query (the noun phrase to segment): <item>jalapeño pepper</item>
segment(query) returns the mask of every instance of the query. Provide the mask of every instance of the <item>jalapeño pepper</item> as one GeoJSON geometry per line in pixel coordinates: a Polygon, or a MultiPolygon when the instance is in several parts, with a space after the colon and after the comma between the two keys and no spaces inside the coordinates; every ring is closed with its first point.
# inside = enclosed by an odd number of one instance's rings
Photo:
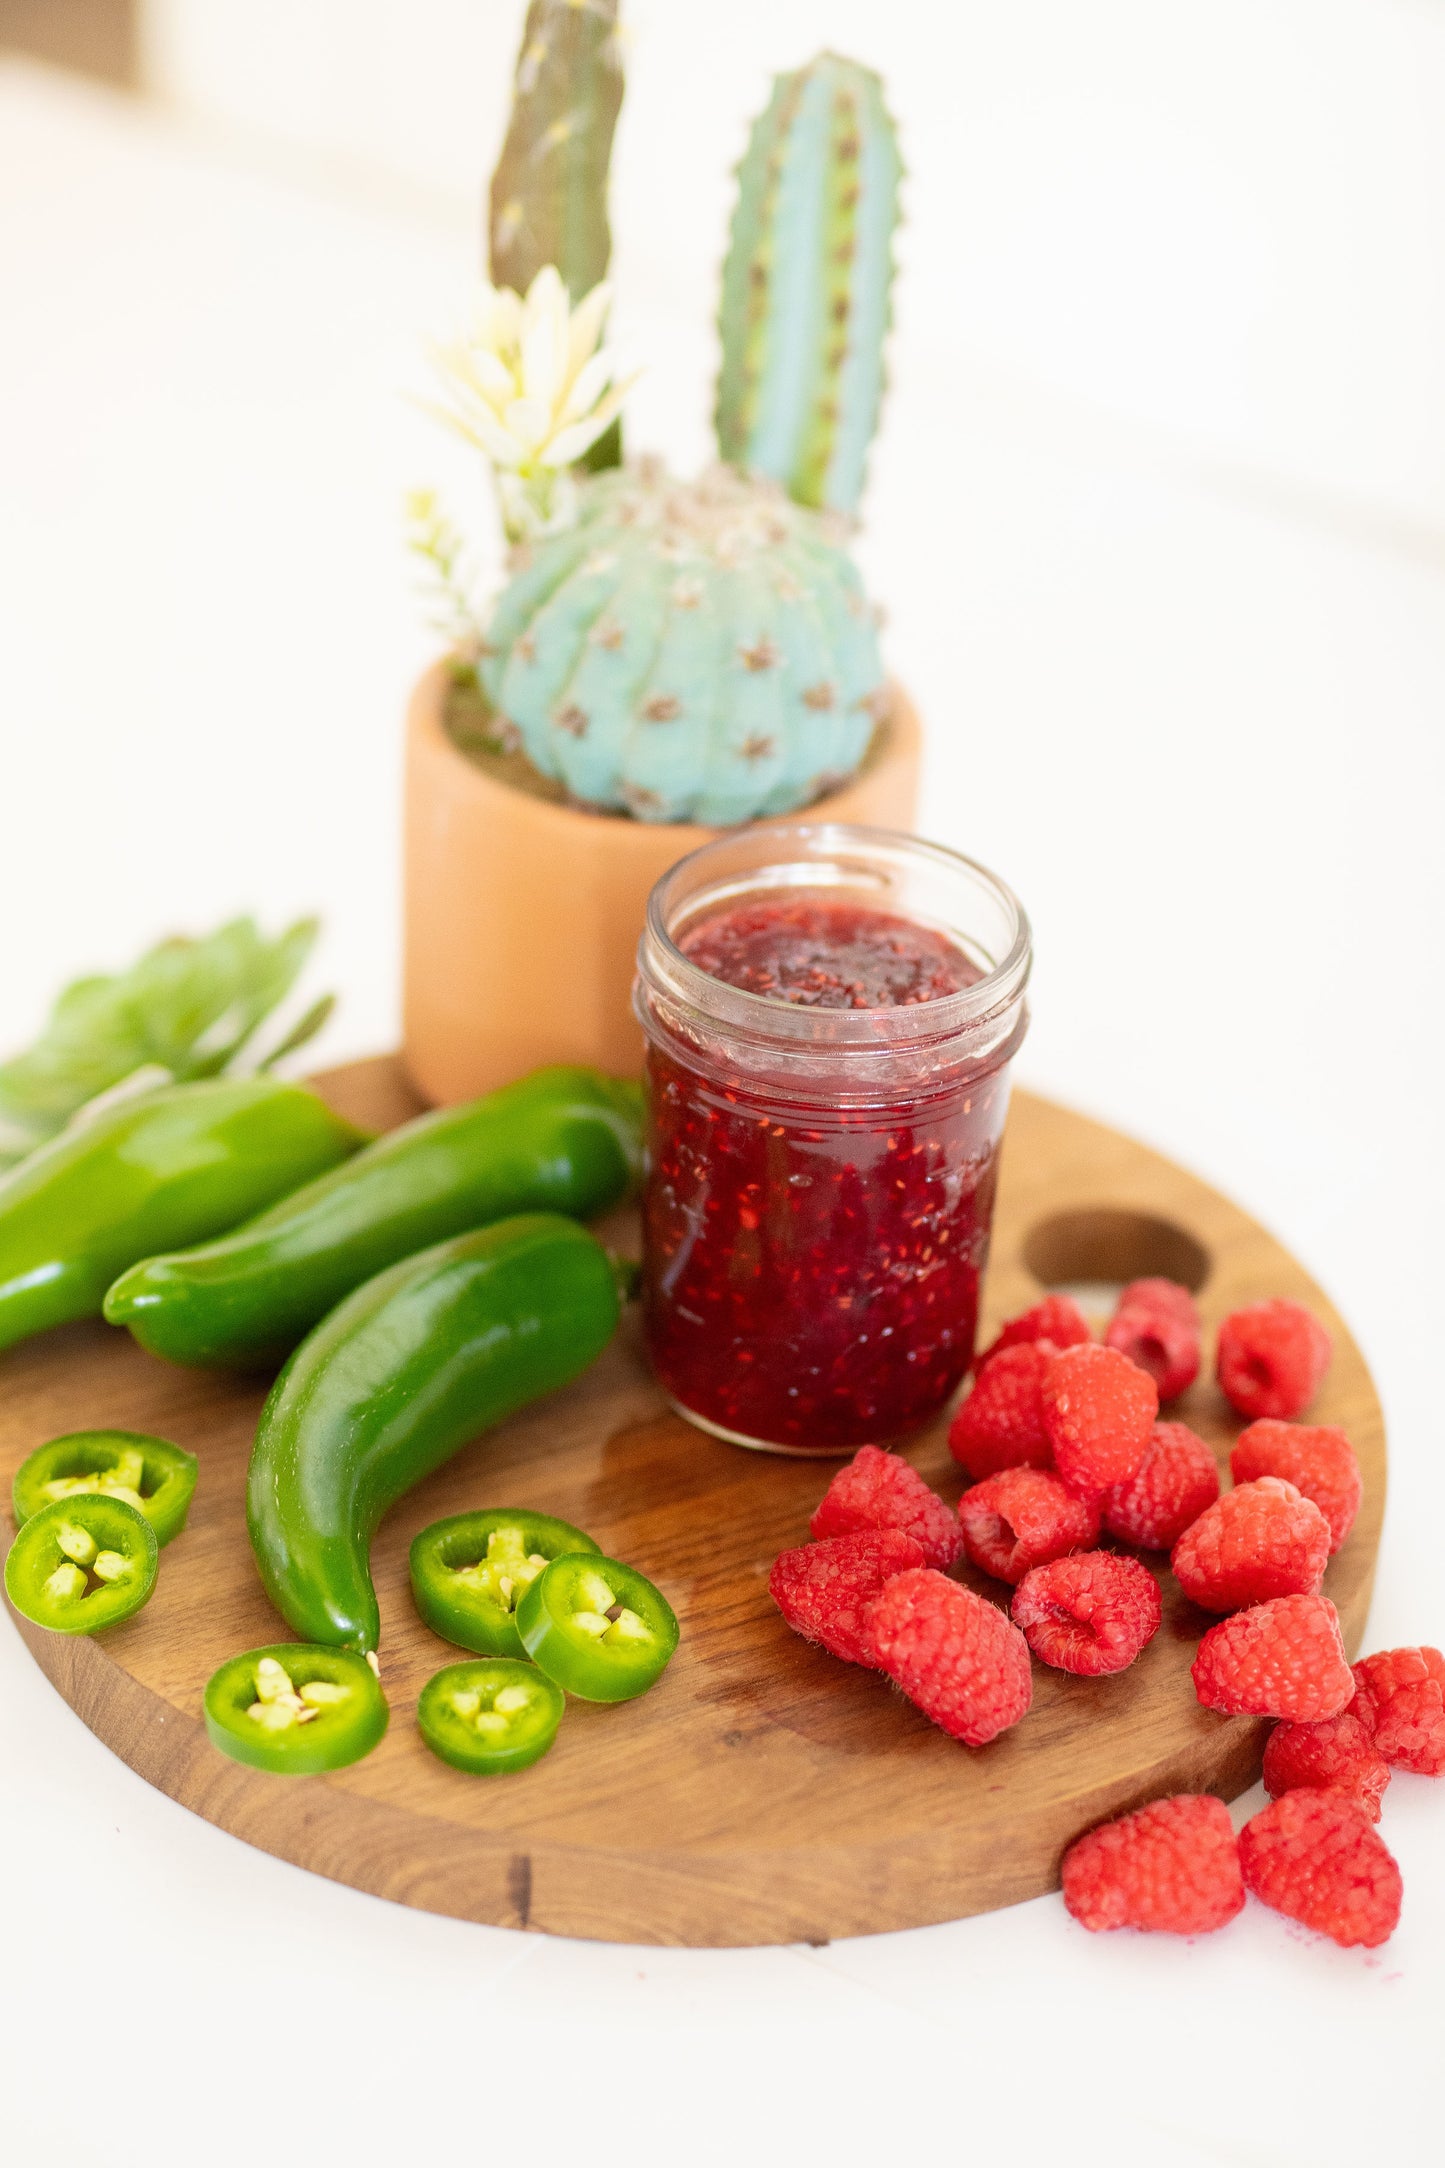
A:
{"type": "Polygon", "coordinates": [[[10,1550],[5,1567],[5,1590],[16,1610],[37,1625],[68,1634],[89,1634],[129,1618],[148,1601],[157,1579],[158,1545],[155,1530],[144,1515],[118,1497],[89,1494],[53,1501],[24,1522],[10,1550]]]}
{"type": "Polygon", "coordinates": [[[386,1731],[390,1712],[376,1675],[363,1657],[349,1650],[282,1644],[253,1650],[227,1661],[210,1677],[204,1697],[206,1727],[212,1743],[234,1760],[275,1773],[296,1775],[315,1774],[349,1765],[371,1751],[386,1731]]]}
{"type": "Polygon", "coordinates": [[[535,1664],[564,1689],[582,1699],[611,1703],[635,1697],[652,1685],[669,1662],[679,1639],[678,1620],[661,1592],[641,1574],[620,1562],[597,1555],[579,1554],[557,1557],[531,1584],[517,1607],[517,1627],[524,1646],[535,1664]]]}
{"type": "Polygon", "coordinates": [[[50,1441],[29,1455],[16,1472],[11,1495],[17,1526],[54,1501],[84,1493],[119,1497],[148,1518],[162,1547],[183,1530],[199,1467],[196,1456],[165,1440],[129,1431],[95,1431],[74,1432],[50,1441]]]}
{"type": "Polygon", "coordinates": [[[401,1495],[484,1429],[582,1372],[611,1338],[619,1310],[613,1268],[601,1246],[575,1221],[537,1213],[514,1218],[435,1246],[379,1274],[349,1295],[303,1342],[279,1375],[262,1414],[248,1475],[248,1526],[261,1577],[271,1600],[296,1633],[311,1642],[375,1650],[380,1620],[368,1562],[371,1537],[383,1514],[401,1495]]]}
{"type": "Polygon", "coordinates": [[[349,1156],[363,1141],[362,1134],[336,1116],[313,1092],[270,1076],[172,1085],[118,1105],[41,1146],[0,1179],[0,1348],[54,1325],[100,1313],[106,1291],[121,1271],[156,1251],[221,1233],[349,1156]]]}
{"type": "Polygon", "coordinates": [[[281,1359],[351,1290],[395,1262],[443,1239],[517,1213],[542,1209],[587,1218],[616,1204],[634,1182],[640,1162],[640,1087],[575,1067],[547,1068],[472,1103],[424,1115],[374,1142],[350,1161],[219,1240],[176,1254],[152,1256],[124,1275],[106,1297],[105,1314],[152,1352],[183,1365],[242,1367],[281,1359]]]}
{"type": "Polygon", "coordinates": [[[525,1653],[515,1624],[515,1610],[522,1595],[553,1558],[565,1553],[596,1552],[599,1547],[582,1530],[550,1516],[518,1509],[493,1509],[448,1517],[422,1530],[410,1546],[410,1571],[414,1598],[420,1616],[440,1636],[465,1648],[494,1656],[521,1659],[525,1653]]]}
{"type": "Polygon", "coordinates": [[[532,1664],[503,1658],[452,1664],[435,1675],[422,1691],[416,1716],[424,1742],[444,1761],[471,1774],[513,1773],[531,1765],[551,1747],[566,1706],[562,1690],[532,1664]]]}

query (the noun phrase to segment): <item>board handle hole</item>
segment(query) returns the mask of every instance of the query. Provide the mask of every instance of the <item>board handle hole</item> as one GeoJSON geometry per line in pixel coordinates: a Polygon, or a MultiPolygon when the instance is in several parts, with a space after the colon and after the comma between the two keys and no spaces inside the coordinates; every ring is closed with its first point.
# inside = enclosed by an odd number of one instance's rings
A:
{"type": "Polygon", "coordinates": [[[1100,1206],[1055,1214],[1030,1229],[1023,1246],[1024,1263],[1044,1288],[1072,1294],[1086,1311],[1112,1308],[1121,1287],[1134,1279],[1158,1276],[1180,1282],[1196,1295],[1209,1277],[1212,1262],[1209,1252],[1195,1236],[1176,1223],[1146,1213],[1100,1206]]]}

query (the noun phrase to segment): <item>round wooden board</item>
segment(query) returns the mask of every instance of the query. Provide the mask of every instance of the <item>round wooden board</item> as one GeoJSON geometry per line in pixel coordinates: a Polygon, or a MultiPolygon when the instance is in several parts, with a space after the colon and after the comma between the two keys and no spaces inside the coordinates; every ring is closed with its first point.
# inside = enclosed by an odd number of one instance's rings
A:
{"type": "MultiPolygon", "coordinates": [[[[262,1385],[167,1368],[103,1325],[70,1327],[0,1356],[0,1471],[7,1490],[16,1463],[45,1438],[80,1427],[117,1426],[165,1434],[198,1451],[203,1467],[188,1530],[165,1553],[156,1596],[137,1619],[99,1641],[72,1640],[18,1624],[38,1662],[88,1726],[152,1784],[242,1839],[361,1890],[461,1918],[609,1941],[714,1946],[832,1939],[941,1921],[1004,1905],[1056,1887],[1062,1849],[1093,1822],[1181,1788],[1234,1796],[1257,1777],[1264,1726],[1199,1709],[1188,1671],[1206,1617],[1183,1599],[1156,1558],[1167,1591],[1164,1629],[1131,1670],[1113,1679],[1078,1681],[1036,1666],[1034,1708],[1023,1723],[982,1752],[958,1747],[876,1676],[837,1662],[791,1635],[768,1600],[765,1577],[778,1550],[801,1541],[831,1465],[751,1454],[705,1436],[668,1413],[628,1331],[585,1379],[469,1447],[397,1506],[373,1549],[391,1730],[368,1760],[328,1777],[280,1780],[235,1765],[209,1746],[201,1718],[204,1681],[225,1656],[287,1635],[260,1590],[244,1535],[243,1481],[262,1385]],[[457,1653],[420,1623],[409,1600],[409,1540],[439,1515],[492,1504],[529,1505],[574,1521],[664,1586],[684,1625],[680,1652],[654,1692],[616,1709],[572,1703],[551,1755],[505,1782],[470,1779],[433,1759],[412,1721],[422,1683],[457,1653]]],[[[1158,1270],[1196,1281],[1208,1324],[1244,1301],[1284,1293],[1307,1301],[1335,1333],[1335,1357],[1314,1415],[1348,1430],[1365,1469],[1365,1506],[1326,1580],[1355,1654],[1367,1609],[1385,1494],[1384,1420],[1362,1357],[1323,1293],[1271,1237],[1219,1194],[1135,1142],[1045,1101],[1018,1093],[1010,1116],[985,1325],[1028,1305],[1046,1281],[1107,1281],[1158,1270]]],[[[360,1120],[390,1126],[418,1110],[395,1062],[380,1058],[318,1080],[333,1103],[360,1120]]],[[[1205,1379],[1176,1409],[1225,1457],[1239,1424],[1205,1379]]],[[[952,1501],[962,1488],[939,1424],[907,1456],[952,1501]]]]}

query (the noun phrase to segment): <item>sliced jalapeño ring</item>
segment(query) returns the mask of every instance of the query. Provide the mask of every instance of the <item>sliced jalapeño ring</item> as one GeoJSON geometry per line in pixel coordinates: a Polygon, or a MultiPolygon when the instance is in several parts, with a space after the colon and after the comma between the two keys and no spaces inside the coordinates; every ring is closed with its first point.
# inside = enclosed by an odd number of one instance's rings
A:
{"type": "Polygon", "coordinates": [[[527,1510],[498,1508],[456,1515],[429,1525],[413,1541],[410,1552],[411,1583],[418,1613],[437,1634],[463,1648],[484,1654],[521,1659],[525,1654],[514,1616],[522,1596],[553,1558],[570,1553],[598,1553],[598,1546],[583,1531],[560,1519],[527,1510]]]}
{"type": "Polygon", "coordinates": [[[19,1526],[48,1504],[67,1498],[91,1493],[119,1498],[143,1514],[155,1530],[158,1543],[164,1546],[183,1530],[197,1477],[197,1456],[159,1437],[122,1430],[87,1430],[67,1434],[42,1444],[22,1462],[14,1478],[11,1503],[19,1526]]]}
{"type": "Polygon", "coordinates": [[[158,1537],[150,1521],[122,1498],[84,1492],[47,1503],[22,1523],[4,1567],[6,1592],[14,1608],[33,1623],[61,1633],[86,1635],[123,1622],[141,1609],[155,1588],[158,1568],[158,1537]]]}
{"type": "Polygon", "coordinates": [[[532,1664],[505,1657],[455,1663],[438,1672],[424,1687],[418,1706],[418,1725],[425,1742],[440,1759],[468,1773],[488,1775],[514,1773],[534,1763],[550,1749],[565,1709],[562,1689],[532,1664]]]}
{"type": "Polygon", "coordinates": [[[277,1644],[250,1650],[223,1663],[207,1683],[204,1700],[207,1731],[213,1744],[234,1760],[277,1774],[315,1774],[347,1766],[371,1751],[386,1731],[390,1711],[377,1677],[366,1657],[350,1649],[302,1644],[277,1644]]]}
{"type": "Polygon", "coordinates": [[[528,1589],[517,1607],[517,1626],[526,1651],[536,1664],[568,1692],[592,1701],[617,1702],[637,1696],[653,1684],[668,1664],[679,1639],[678,1621],[666,1599],[648,1579],[626,1564],[594,1554],[568,1554],[553,1560],[528,1589]]]}

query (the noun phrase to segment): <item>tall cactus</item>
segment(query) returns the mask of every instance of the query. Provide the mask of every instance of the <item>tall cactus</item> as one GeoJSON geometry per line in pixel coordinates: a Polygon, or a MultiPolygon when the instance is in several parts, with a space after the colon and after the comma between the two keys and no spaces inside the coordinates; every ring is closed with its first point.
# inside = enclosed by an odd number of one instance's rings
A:
{"type": "Polygon", "coordinates": [[[624,85],[617,33],[618,0],[531,0],[516,68],[512,108],[505,143],[491,183],[489,252],[492,282],[524,294],[542,265],[555,264],[575,304],[606,275],[611,244],[607,210],[608,165],[624,85]]]}
{"type": "Polygon", "coordinates": [[[779,481],[799,503],[854,514],[881,400],[901,160],[878,77],[854,61],[824,52],[803,69],[776,77],[769,105],[756,123],[740,166],[738,199],[723,276],[720,315],[722,358],[716,413],[719,448],[728,462],[779,481]]]}

